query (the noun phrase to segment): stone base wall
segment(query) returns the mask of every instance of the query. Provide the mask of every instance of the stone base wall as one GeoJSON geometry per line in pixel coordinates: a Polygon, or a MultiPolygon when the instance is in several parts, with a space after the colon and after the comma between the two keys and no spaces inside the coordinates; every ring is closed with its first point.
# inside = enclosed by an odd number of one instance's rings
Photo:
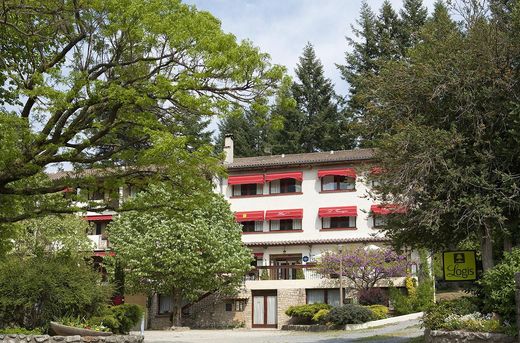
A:
{"type": "Polygon", "coordinates": [[[241,296],[234,298],[225,297],[213,294],[192,305],[183,316],[183,325],[193,328],[229,328],[246,327],[247,315],[246,308],[250,306],[250,299],[245,296],[241,296]],[[226,311],[226,304],[231,307],[231,311],[226,311]]]}
{"type": "Polygon", "coordinates": [[[516,342],[516,338],[502,334],[491,333],[473,332],[457,331],[425,330],[425,341],[428,343],[450,343],[454,342],[463,343],[481,343],[492,342],[509,343],[516,342]]]}
{"type": "Polygon", "coordinates": [[[302,305],[306,303],[306,293],[305,289],[299,288],[297,289],[278,289],[277,293],[278,309],[278,328],[280,328],[284,325],[290,324],[290,317],[285,314],[285,311],[291,306],[298,305],[302,305]]]}
{"type": "Polygon", "coordinates": [[[167,329],[171,327],[170,314],[158,314],[159,310],[159,305],[158,296],[154,295],[152,299],[150,310],[148,314],[148,323],[147,328],[154,330],[162,330],[167,329]]]}
{"type": "Polygon", "coordinates": [[[0,343],[91,343],[143,343],[144,337],[140,335],[123,335],[101,336],[85,336],[83,337],[78,335],[70,336],[60,336],[38,335],[8,334],[0,334],[0,343]]]}

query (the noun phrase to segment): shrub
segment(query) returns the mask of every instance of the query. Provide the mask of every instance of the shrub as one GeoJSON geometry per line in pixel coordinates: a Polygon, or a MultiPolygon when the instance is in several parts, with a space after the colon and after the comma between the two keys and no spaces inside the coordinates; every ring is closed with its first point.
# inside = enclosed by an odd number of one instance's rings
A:
{"type": "Polygon", "coordinates": [[[338,326],[342,325],[351,324],[360,324],[374,319],[373,313],[367,308],[363,306],[351,304],[347,304],[341,307],[336,307],[332,309],[324,319],[326,322],[330,322],[338,326]]]}
{"type": "Polygon", "coordinates": [[[35,328],[31,330],[25,329],[26,328],[14,327],[10,327],[6,328],[0,329],[0,334],[13,334],[34,335],[42,335],[45,331],[41,328],[35,328]]]}
{"type": "Polygon", "coordinates": [[[413,298],[404,294],[402,290],[394,287],[389,288],[389,298],[395,313],[399,315],[403,315],[413,313],[414,309],[413,298]]]}
{"type": "Polygon", "coordinates": [[[312,317],[312,321],[316,323],[324,323],[326,322],[325,319],[328,314],[329,314],[330,310],[326,309],[321,309],[312,317]]]}
{"type": "Polygon", "coordinates": [[[516,248],[509,253],[504,253],[504,257],[501,263],[484,273],[483,277],[479,284],[481,287],[481,294],[485,312],[495,312],[501,315],[503,319],[514,324],[515,318],[515,288],[514,273],[520,271],[520,249],[516,248]]]}
{"type": "Polygon", "coordinates": [[[123,305],[112,306],[108,306],[102,310],[100,315],[92,318],[87,322],[90,324],[108,327],[111,332],[118,334],[127,334],[141,319],[143,314],[143,310],[140,306],[131,304],[121,304],[123,305]]]}
{"type": "Polygon", "coordinates": [[[15,326],[31,329],[39,327],[47,328],[50,321],[67,315],[88,318],[99,310],[100,306],[108,300],[110,289],[100,284],[100,275],[94,271],[84,261],[65,256],[47,256],[38,258],[20,258],[10,257],[0,262],[0,327],[15,326]]]}
{"type": "Polygon", "coordinates": [[[478,312],[478,308],[475,303],[474,299],[467,297],[461,298],[449,301],[444,301],[431,305],[425,312],[422,320],[425,327],[433,330],[442,329],[446,319],[451,315],[457,315],[461,316],[468,315],[472,313],[478,312]]]}
{"type": "Polygon", "coordinates": [[[361,290],[358,293],[358,300],[359,304],[364,305],[388,305],[388,295],[383,289],[375,287],[361,290]]]}
{"type": "Polygon", "coordinates": [[[324,309],[329,311],[332,307],[327,304],[323,304],[317,303],[315,304],[308,304],[304,305],[292,306],[287,309],[285,313],[289,316],[293,318],[298,322],[303,323],[311,323],[313,318],[319,311],[324,309]]]}
{"type": "Polygon", "coordinates": [[[380,319],[384,319],[388,317],[389,310],[388,307],[381,305],[372,305],[368,306],[365,306],[372,312],[374,319],[378,320],[380,319]]]}
{"type": "Polygon", "coordinates": [[[440,327],[442,329],[449,331],[458,330],[462,330],[476,332],[502,332],[503,329],[499,321],[488,316],[484,316],[478,312],[474,312],[466,315],[452,314],[446,317],[440,327]]]}

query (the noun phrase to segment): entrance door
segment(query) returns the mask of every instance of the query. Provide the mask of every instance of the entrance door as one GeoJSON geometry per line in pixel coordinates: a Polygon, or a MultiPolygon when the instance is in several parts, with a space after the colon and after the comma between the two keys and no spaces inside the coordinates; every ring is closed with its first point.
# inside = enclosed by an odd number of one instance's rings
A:
{"type": "Polygon", "coordinates": [[[252,295],[253,299],[252,308],[253,315],[252,322],[252,328],[277,328],[277,298],[276,291],[253,291],[252,295]]]}

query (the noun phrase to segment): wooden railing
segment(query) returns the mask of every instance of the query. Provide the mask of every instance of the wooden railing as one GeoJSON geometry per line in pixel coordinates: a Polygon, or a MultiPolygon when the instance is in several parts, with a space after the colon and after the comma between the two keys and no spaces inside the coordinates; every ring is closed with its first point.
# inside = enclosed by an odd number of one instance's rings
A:
{"type": "Polygon", "coordinates": [[[316,279],[321,279],[324,277],[316,271],[315,265],[304,265],[299,264],[295,265],[264,266],[256,267],[246,275],[246,280],[296,280],[303,279],[307,280],[316,279]]]}

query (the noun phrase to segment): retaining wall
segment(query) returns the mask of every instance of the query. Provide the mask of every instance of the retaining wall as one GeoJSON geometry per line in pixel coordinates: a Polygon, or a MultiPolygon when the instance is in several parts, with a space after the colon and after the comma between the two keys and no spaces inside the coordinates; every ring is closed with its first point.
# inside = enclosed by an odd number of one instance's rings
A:
{"type": "Polygon", "coordinates": [[[492,342],[509,343],[516,342],[516,338],[502,334],[476,332],[454,331],[429,330],[425,330],[425,341],[428,343],[450,343],[454,342],[461,343],[481,343],[492,342]]]}

